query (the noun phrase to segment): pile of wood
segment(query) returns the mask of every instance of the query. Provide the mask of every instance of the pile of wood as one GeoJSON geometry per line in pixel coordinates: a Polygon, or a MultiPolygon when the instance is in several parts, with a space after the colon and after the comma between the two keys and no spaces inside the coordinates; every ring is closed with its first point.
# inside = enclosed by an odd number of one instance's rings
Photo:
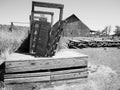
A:
{"type": "Polygon", "coordinates": [[[32,58],[28,60],[20,60],[15,59],[7,60],[1,64],[0,69],[1,73],[0,76],[1,74],[0,80],[4,82],[5,86],[5,87],[9,87],[13,88],[17,87],[20,88],[20,87],[29,88],[26,86],[31,85],[32,85],[30,89],[30,86],[29,89],[21,89],[24,90],[31,90],[31,88],[33,88],[36,83],[42,83],[40,84],[46,83],[44,84],[49,83],[51,86],[51,84],[62,83],[69,83],[74,81],[79,80],[87,79],[88,74],[87,65],[87,56],[79,56],[81,57],[76,57],[58,58],[32,58]],[[19,84],[19,87],[18,86],[19,84]]]}
{"type": "Polygon", "coordinates": [[[117,41],[113,40],[69,40],[68,45],[69,48],[81,48],[94,47],[92,48],[97,47],[120,47],[120,41],[116,40],[117,41]]]}

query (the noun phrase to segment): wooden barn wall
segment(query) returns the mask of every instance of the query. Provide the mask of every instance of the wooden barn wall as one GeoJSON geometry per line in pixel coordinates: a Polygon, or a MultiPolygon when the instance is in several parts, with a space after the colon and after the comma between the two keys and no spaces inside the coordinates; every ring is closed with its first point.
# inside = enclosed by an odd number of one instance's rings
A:
{"type": "Polygon", "coordinates": [[[89,36],[90,32],[90,29],[85,25],[81,22],[79,21],[80,22],[75,22],[69,23],[65,26],[64,31],[64,36],[69,37],[76,37],[85,36],[89,36]]]}

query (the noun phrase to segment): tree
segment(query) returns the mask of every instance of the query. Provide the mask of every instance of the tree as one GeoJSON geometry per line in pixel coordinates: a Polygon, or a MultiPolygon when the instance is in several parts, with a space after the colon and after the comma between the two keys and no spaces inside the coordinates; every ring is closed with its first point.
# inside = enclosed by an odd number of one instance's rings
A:
{"type": "Polygon", "coordinates": [[[96,31],[96,35],[99,35],[100,37],[101,32],[102,31],[98,30],[96,31]]]}
{"type": "Polygon", "coordinates": [[[115,32],[114,30],[116,36],[120,36],[120,26],[116,25],[118,26],[115,26],[116,30],[115,28],[115,32]]]}
{"type": "Polygon", "coordinates": [[[102,35],[104,36],[108,36],[110,34],[111,30],[111,26],[106,26],[101,32],[102,35]]]}

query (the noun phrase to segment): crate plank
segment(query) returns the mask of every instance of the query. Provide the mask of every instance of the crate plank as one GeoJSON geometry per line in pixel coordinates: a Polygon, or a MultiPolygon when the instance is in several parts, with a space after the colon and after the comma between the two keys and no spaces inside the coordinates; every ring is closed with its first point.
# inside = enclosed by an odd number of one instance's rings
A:
{"type": "Polygon", "coordinates": [[[36,73],[29,73],[17,74],[5,74],[4,77],[6,79],[16,78],[20,78],[33,77],[37,77],[46,76],[50,75],[50,72],[38,72],[36,73]]]}
{"type": "Polygon", "coordinates": [[[20,78],[16,78],[6,79],[3,81],[7,84],[16,83],[14,84],[19,83],[35,82],[46,82],[47,81],[49,82],[52,81],[50,82],[55,81],[59,80],[57,81],[62,80],[66,80],[78,78],[83,78],[88,76],[88,72],[74,72],[76,73],[72,73],[57,75],[44,76],[40,77],[30,77],[20,78]]]}
{"type": "Polygon", "coordinates": [[[60,71],[48,72],[44,72],[30,73],[16,74],[8,74],[4,75],[5,80],[6,79],[13,78],[18,78],[31,77],[44,76],[52,75],[63,74],[71,73],[76,72],[87,72],[88,69],[87,68],[83,68],[81,69],[80,67],[79,69],[75,69],[65,70],[60,71]]]}
{"type": "Polygon", "coordinates": [[[87,66],[87,60],[80,60],[80,58],[68,58],[70,59],[66,58],[62,58],[64,59],[58,58],[56,59],[48,59],[44,60],[46,59],[36,60],[32,60],[18,61],[8,61],[5,63],[6,67],[5,69],[6,73],[21,72],[29,71],[38,70],[44,70],[49,69],[47,70],[58,68],[74,67],[83,66],[87,66]]]}
{"type": "Polygon", "coordinates": [[[76,57],[70,57],[64,58],[66,57],[62,58],[33,58],[29,59],[31,58],[27,59],[25,57],[24,61],[22,58],[22,60],[18,59],[14,59],[6,60],[5,62],[5,66],[6,68],[17,67],[22,66],[31,65],[31,63],[39,63],[40,64],[50,62],[52,63],[56,61],[57,63],[57,61],[64,62],[73,60],[74,62],[74,60],[77,61],[83,62],[87,62],[86,58],[87,60],[87,56],[82,54],[82,56],[76,57]]]}
{"type": "MultiPolygon", "coordinates": [[[[33,3],[33,6],[44,7],[54,8],[63,9],[64,5],[60,4],[50,3],[39,2],[33,1],[32,5],[33,3]]],[[[33,8],[32,11],[34,11],[33,8]]]]}
{"type": "Polygon", "coordinates": [[[78,78],[87,77],[88,76],[88,72],[77,72],[73,73],[65,74],[53,75],[51,77],[52,82],[53,81],[60,80],[73,79],[78,78]]]}
{"type": "Polygon", "coordinates": [[[20,78],[14,78],[8,79],[4,79],[5,84],[12,84],[23,83],[36,82],[40,82],[45,81],[43,82],[48,81],[50,81],[50,76],[46,76],[42,77],[34,77],[20,78]]]}
{"type": "MultiPolygon", "coordinates": [[[[4,77],[5,69],[5,62],[2,62],[0,65],[0,81],[4,81],[4,77]]],[[[1,61],[2,61],[2,60],[1,59],[1,61]]]]}
{"type": "MultiPolygon", "coordinates": [[[[43,83],[35,82],[36,83],[31,83],[17,84],[10,84],[6,85],[6,86],[5,90],[17,90],[15,89],[20,90],[38,90],[45,89],[46,90],[46,86],[48,89],[52,87],[50,86],[54,86],[53,85],[57,87],[58,85],[58,87],[62,85],[67,85],[65,84],[70,85],[82,84],[86,84],[87,82],[87,78],[81,78],[83,79],[79,78],[79,79],[75,79],[65,80],[57,81],[53,81],[50,83],[51,82],[45,83],[47,82],[43,83]]],[[[54,89],[54,88],[55,87],[51,88],[54,89]]]]}
{"type": "Polygon", "coordinates": [[[87,83],[88,79],[86,77],[84,78],[80,78],[72,79],[64,80],[54,81],[53,80],[51,84],[57,86],[64,85],[69,84],[67,85],[74,84],[82,84],[87,83]]]}

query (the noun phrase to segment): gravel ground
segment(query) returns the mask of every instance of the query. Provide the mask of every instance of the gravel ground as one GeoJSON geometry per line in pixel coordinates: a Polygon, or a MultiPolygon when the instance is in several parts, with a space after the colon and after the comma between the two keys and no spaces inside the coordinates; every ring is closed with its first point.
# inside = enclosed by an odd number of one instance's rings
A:
{"type": "MultiPolygon", "coordinates": [[[[88,72],[89,70],[88,80],[87,82],[82,84],[78,83],[72,84],[73,85],[68,85],[64,84],[59,86],[55,86],[44,88],[42,88],[38,86],[33,90],[120,90],[120,82],[119,84],[120,78],[120,60],[119,62],[120,54],[120,49],[114,48],[85,48],[83,49],[79,49],[76,51],[80,51],[78,52],[85,54],[89,56],[88,61],[88,72]],[[119,75],[119,79],[117,75],[117,73],[119,75]]],[[[79,55],[75,52],[68,52],[63,50],[63,53],[67,55],[67,54],[74,55],[72,54],[77,55],[79,55]]],[[[61,54],[60,52],[58,56],[62,57],[61,56],[61,54]]],[[[18,90],[17,88],[14,90],[18,90]]],[[[8,90],[10,89],[6,89],[4,90],[8,90]]]]}
{"type": "MultiPolygon", "coordinates": [[[[120,90],[120,65],[119,61],[120,55],[120,49],[114,48],[105,48],[107,49],[101,48],[87,48],[83,49],[78,49],[79,52],[85,54],[89,56],[88,61],[88,70],[89,72],[88,79],[87,83],[82,83],[84,84],[77,83],[72,85],[68,85],[64,84],[61,86],[55,86],[51,88],[41,89],[39,90],[120,90]],[[119,78],[118,80],[118,76],[119,74],[119,78]]],[[[68,53],[67,51],[63,52],[67,55],[68,53]]],[[[76,54],[77,54],[76,52],[72,52],[70,53],[76,54]]],[[[58,53],[58,57],[60,55],[61,57],[61,53],[58,53]]],[[[73,54],[69,54],[71,55],[73,54]]]]}
{"type": "Polygon", "coordinates": [[[120,49],[114,48],[85,48],[83,49],[78,49],[78,51],[89,56],[88,61],[88,62],[92,63],[96,65],[102,65],[107,66],[111,68],[112,68],[112,70],[116,71],[119,77],[119,81],[120,79],[120,49]]]}
{"type": "MultiPolygon", "coordinates": [[[[116,71],[119,76],[119,81],[120,79],[120,49],[116,48],[84,48],[82,49],[77,49],[80,53],[85,54],[89,56],[88,58],[88,62],[96,65],[102,65],[110,67],[112,70],[116,71]]],[[[60,46],[59,48],[61,49],[62,48],[67,48],[67,44],[65,43],[68,43],[68,39],[71,39],[69,36],[69,38],[65,37],[63,37],[62,39],[61,37],[60,43],[61,41],[60,46]]],[[[82,39],[86,39],[82,37],[75,37],[77,38],[73,38],[72,39],[76,39],[74,40],[78,39],[78,40],[82,38],[82,39]]],[[[95,39],[94,37],[93,39],[95,39]]]]}

